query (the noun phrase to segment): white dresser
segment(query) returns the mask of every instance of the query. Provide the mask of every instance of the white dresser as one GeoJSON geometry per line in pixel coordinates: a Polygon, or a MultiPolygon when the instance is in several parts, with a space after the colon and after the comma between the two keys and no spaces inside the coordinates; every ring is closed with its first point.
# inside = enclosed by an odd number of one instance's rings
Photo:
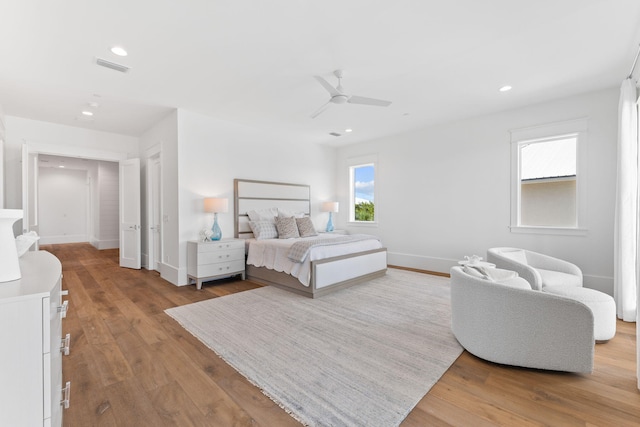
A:
{"type": "Polygon", "coordinates": [[[188,241],[187,262],[187,274],[188,278],[195,280],[197,289],[201,289],[203,281],[212,280],[239,274],[245,279],[245,241],[242,239],[224,239],[217,241],[188,241]]]}
{"type": "Polygon", "coordinates": [[[70,387],[68,382],[63,388],[62,369],[62,351],[68,350],[69,338],[62,340],[62,319],[66,314],[67,303],[62,304],[61,275],[61,264],[56,257],[45,251],[26,252],[20,259],[21,279],[0,284],[0,424],[8,426],[62,426],[62,407],[67,406],[70,387]]]}

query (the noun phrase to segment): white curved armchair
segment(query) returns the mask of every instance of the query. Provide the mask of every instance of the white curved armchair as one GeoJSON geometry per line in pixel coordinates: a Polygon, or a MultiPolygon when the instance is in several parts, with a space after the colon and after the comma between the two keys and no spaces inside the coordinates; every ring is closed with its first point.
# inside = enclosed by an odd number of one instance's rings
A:
{"type": "Polygon", "coordinates": [[[523,278],[528,281],[534,290],[541,290],[545,287],[550,286],[568,286],[583,287],[583,276],[581,270],[576,265],[566,261],[546,255],[524,249],[507,247],[498,247],[487,250],[487,261],[494,264],[499,268],[515,271],[523,278]]]}
{"type": "Polygon", "coordinates": [[[451,272],[451,287],[452,331],[459,342],[466,350],[478,357],[496,363],[539,369],[588,373],[593,371],[594,343],[594,317],[589,307],[575,300],[552,294],[514,287],[469,275],[459,267],[452,267],[451,272]]]}

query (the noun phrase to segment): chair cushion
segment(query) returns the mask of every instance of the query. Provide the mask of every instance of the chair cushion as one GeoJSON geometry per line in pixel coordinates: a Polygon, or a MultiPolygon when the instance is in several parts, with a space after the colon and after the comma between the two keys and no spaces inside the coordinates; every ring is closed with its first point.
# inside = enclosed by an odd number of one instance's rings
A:
{"type": "Polygon", "coordinates": [[[493,282],[506,286],[523,289],[531,289],[530,284],[524,279],[518,276],[518,273],[513,271],[488,267],[482,267],[464,266],[463,271],[467,274],[474,277],[493,282]]]}
{"type": "Polygon", "coordinates": [[[542,287],[544,288],[550,286],[563,286],[578,287],[582,287],[582,281],[581,277],[571,274],[561,272],[542,269],[536,268],[540,275],[542,280],[542,287]]]}

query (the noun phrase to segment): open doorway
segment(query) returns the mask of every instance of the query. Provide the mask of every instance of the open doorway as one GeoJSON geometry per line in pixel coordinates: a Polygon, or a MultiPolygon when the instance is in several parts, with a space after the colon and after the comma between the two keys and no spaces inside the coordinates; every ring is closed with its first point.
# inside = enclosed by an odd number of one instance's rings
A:
{"type": "Polygon", "coordinates": [[[119,248],[119,189],[118,162],[95,160],[40,154],[37,161],[37,185],[33,186],[35,205],[32,212],[41,244],[88,242],[98,249],[108,249],[119,248]]]}

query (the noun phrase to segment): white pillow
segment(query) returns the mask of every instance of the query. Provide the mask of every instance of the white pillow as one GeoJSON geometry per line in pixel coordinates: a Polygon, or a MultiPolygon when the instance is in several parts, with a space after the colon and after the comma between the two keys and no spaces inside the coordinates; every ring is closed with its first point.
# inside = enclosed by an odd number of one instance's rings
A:
{"type": "Polygon", "coordinates": [[[270,209],[250,210],[247,213],[249,217],[250,221],[256,221],[254,222],[265,221],[275,223],[275,218],[278,214],[277,208],[268,208],[270,209]]]}
{"type": "Polygon", "coordinates": [[[304,212],[298,212],[280,209],[278,207],[277,212],[278,212],[277,216],[280,217],[287,217],[302,218],[306,215],[305,214],[304,212]]]}
{"type": "Polygon", "coordinates": [[[250,221],[249,224],[253,232],[254,236],[256,240],[273,239],[278,237],[278,233],[274,222],[266,221],[250,221]]]}

